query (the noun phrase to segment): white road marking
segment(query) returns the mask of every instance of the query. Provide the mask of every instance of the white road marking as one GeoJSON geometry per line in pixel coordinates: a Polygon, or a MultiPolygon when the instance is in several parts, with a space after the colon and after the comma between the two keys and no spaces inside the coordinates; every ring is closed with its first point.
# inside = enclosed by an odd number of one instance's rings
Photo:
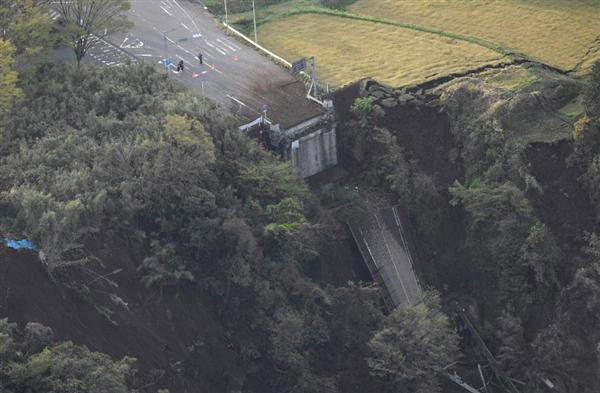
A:
{"type": "Polygon", "coordinates": [[[177,45],[177,47],[186,53],[193,56],[192,52],[179,45],[177,45]]]}
{"type": "Polygon", "coordinates": [[[205,74],[209,71],[204,71],[202,72],[201,73],[201,74],[205,74]]]}
{"type": "Polygon", "coordinates": [[[223,55],[227,55],[228,54],[224,51],[220,49],[222,48],[219,47],[214,48],[223,55]]]}
{"type": "Polygon", "coordinates": [[[202,37],[202,34],[200,33],[196,33],[198,34],[193,34],[192,38],[193,37],[194,38],[198,38],[202,37]]]}
{"type": "Polygon", "coordinates": [[[162,6],[160,8],[166,13],[170,16],[171,16],[173,15],[162,6]]]}
{"type": "Polygon", "coordinates": [[[230,40],[226,39],[225,40],[226,42],[238,50],[239,50],[241,49],[242,48],[230,40]]]}
{"type": "Polygon", "coordinates": [[[237,49],[234,48],[223,41],[219,38],[216,40],[222,43],[220,44],[222,44],[231,50],[235,52],[237,49]]]}
{"type": "Polygon", "coordinates": [[[191,31],[189,27],[188,27],[182,22],[180,23],[186,30],[191,31]]]}
{"type": "Polygon", "coordinates": [[[206,65],[214,71],[218,72],[218,73],[222,74],[224,73],[219,70],[213,65],[209,63],[205,62],[206,65]]]}
{"type": "Polygon", "coordinates": [[[175,41],[174,41],[168,37],[166,37],[167,40],[173,44],[176,44],[175,41]]]}
{"type": "Polygon", "coordinates": [[[151,54],[137,54],[137,56],[144,57],[153,57],[153,55],[151,54]]]}
{"type": "Polygon", "coordinates": [[[206,44],[211,47],[214,48],[216,47],[210,42],[206,40],[205,39],[206,44]]]}
{"type": "Polygon", "coordinates": [[[144,46],[144,43],[140,40],[136,38],[135,38],[131,41],[129,41],[129,34],[128,34],[120,46],[122,48],[134,49],[138,49],[144,46]]]}
{"type": "Polygon", "coordinates": [[[191,21],[194,26],[199,33],[200,31],[200,30],[194,20],[183,7],[182,8],[176,0],[173,0],[173,1],[186,15],[191,21]]]}
{"type": "Polygon", "coordinates": [[[243,102],[236,98],[228,94],[226,96],[238,104],[250,109],[255,112],[260,114],[260,112],[259,112],[253,108],[247,105],[243,102]]]}

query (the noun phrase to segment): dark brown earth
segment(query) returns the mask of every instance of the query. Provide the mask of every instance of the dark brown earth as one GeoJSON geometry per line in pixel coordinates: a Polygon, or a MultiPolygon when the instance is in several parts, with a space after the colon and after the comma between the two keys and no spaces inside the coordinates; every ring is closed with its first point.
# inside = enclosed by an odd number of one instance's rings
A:
{"type": "Polygon", "coordinates": [[[16,322],[21,326],[30,321],[36,321],[52,328],[58,340],[68,340],[85,345],[93,350],[107,353],[117,358],[132,356],[137,358],[140,371],[136,377],[136,384],[144,392],[155,392],[161,388],[169,388],[173,392],[225,392],[233,382],[231,376],[243,374],[243,368],[234,342],[230,341],[213,305],[218,303],[197,289],[183,288],[177,293],[163,293],[161,300],[155,290],[147,290],[140,284],[133,257],[120,249],[119,257],[109,256],[104,260],[107,273],[118,267],[125,270],[109,277],[119,288],[109,285],[100,280],[88,284],[89,292],[84,293],[62,288],[51,280],[35,253],[11,250],[1,246],[0,251],[0,317],[16,322]]]}
{"type": "Polygon", "coordinates": [[[304,83],[289,76],[278,78],[276,74],[268,78],[264,78],[262,82],[257,82],[251,87],[254,94],[253,96],[244,97],[245,101],[251,106],[260,108],[263,104],[267,105],[267,117],[274,123],[280,125],[282,129],[286,129],[323,113],[323,108],[317,103],[309,99],[303,98],[306,94],[306,89],[304,83]]]}
{"type": "Polygon", "coordinates": [[[567,165],[567,159],[572,152],[572,143],[563,140],[553,143],[533,143],[529,145],[525,153],[525,160],[536,180],[542,184],[543,194],[531,199],[534,207],[541,220],[551,227],[554,234],[565,244],[576,244],[584,238],[583,233],[593,231],[595,209],[587,197],[587,193],[577,180],[581,175],[576,167],[567,165]]]}

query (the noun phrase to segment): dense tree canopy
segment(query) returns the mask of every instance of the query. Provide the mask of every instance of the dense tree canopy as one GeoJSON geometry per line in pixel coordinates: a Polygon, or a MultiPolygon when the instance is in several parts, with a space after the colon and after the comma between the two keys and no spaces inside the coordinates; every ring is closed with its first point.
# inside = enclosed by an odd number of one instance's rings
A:
{"type": "Polygon", "coordinates": [[[13,68],[14,60],[14,55],[15,49],[11,42],[0,38],[0,114],[4,111],[11,105],[15,98],[19,97],[21,95],[21,91],[17,86],[17,73],[13,68]]]}
{"type": "MultiPolygon", "coordinates": [[[[86,68],[77,72],[70,66],[44,65],[23,77],[22,90],[3,88],[0,99],[7,103],[20,93],[26,99],[6,107],[0,119],[0,232],[33,240],[55,282],[85,294],[84,282],[97,278],[105,248],[130,249],[139,256],[136,279],[159,293],[181,294],[191,287],[205,291],[225,328],[239,334],[233,345],[258,391],[341,392],[370,388],[384,391],[431,392],[440,391],[439,372],[458,358],[458,338],[435,295],[428,295],[418,304],[402,307],[384,316],[374,287],[352,284],[338,288],[321,286],[307,273],[330,243],[320,207],[293,168],[238,131],[233,118],[145,65],[108,69],[86,68]]],[[[442,282],[461,295],[476,297],[486,323],[478,326],[503,370],[533,392],[544,392],[550,382],[565,392],[592,392],[597,380],[599,334],[589,328],[600,325],[600,245],[597,228],[600,198],[600,122],[592,102],[576,126],[569,164],[579,176],[573,178],[596,211],[595,223],[576,235],[578,243],[570,244],[547,216],[540,213],[540,198],[546,191],[525,162],[528,147],[508,135],[499,123],[485,119],[451,129],[454,158],[465,170],[447,189],[440,189],[436,174],[426,173],[414,152],[409,151],[391,130],[381,125],[381,108],[363,98],[356,102],[340,144],[365,181],[404,206],[423,244],[435,247],[442,217],[449,208],[460,214],[461,233],[451,265],[438,264],[442,282]],[[467,272],[456,283],[452,270],[467,272]]],[[[0,325],[0,388],[9,391],[67,391],[97,382],[111,391],[125,391],[130,359],[118,361],[70,343],[55,343],[48,328],[30,324],[22,334],[4,320],[0,325]],[[95,382],[88,375],[104,375],[95,382]]],[[[16,87],[10,56],[0,59],[5,85],[16,87]]],[[[6,39],[0,49],[10,54],[20,50],[6,39]]],[[[461,104],[455,96],[449,95],[449,106],[461,104]]],[[[586,97],[595,97],[592,85],[586,97]]]]}
{"type": "Polygon", "coordinates": [[[28,323],[21,332],[15,323],[10,323],[5,319],[0,319],[0,391],[8,393],[29,392],[44,392],[67,393],[75,392],[104,393],[110,392],[119,393],[126,393],[130,391],[127,385],[127,378],[131,373],[135,359],[125,357],[119,361],[113,360],[110,356],[89,350],[85,347],[76,345],[70,342],[55,342],[52,330],[38,323],[28,323]]]}
{"type": "Polygon", "coordinates": [[[56,38],[51,34],[52,30],[52,22],[48,15],[48,4],[51,2],[47,0],[5,0],[0,3],[0,36],[3,40],[12,42],[18,55],[26,53],[31,54],[37,53],[44,49],[48,49],[56,38]]]}
{"type": "Polygon", "coordinates": [[[212,104],[191,94],[150,67],[141,65],[114,69],[85,68],[76,73],[71,67],[46,65],[31,73],[23,91],[28,105],[16,105],[0,123],[0,231],[14,237],[29,237],[37,246],[50,274],[60,284],[86,291],[82,278],[95,279],[105,245],[138,249],[142,255],[138,268],[141,282],[150,287],[175,290],[191,285],[206,289],[230,324],[250,331],[240,336],[241,350],[268,384],[281,387],[312,386],[313,391],[336,384],[313,365],[321,347],[329,341],[327,322],[321,315],[323,306],[308,307],[318,286],[303,273],[303,265],[318,256],[318,227],[310,223],[308,207],[312,204],[307,188],[291,167],[239,132],[233,120],[212,104]]]}
{"type": "Polygon", "coordinates": [[[0,115],[22,94],[18,86],[18,77],[14,66],[18,56],[35,54],[50,47],[56,38],[51,29],[51,21],[48,15],[47,1],[25,0],[9,0],[0,2],[0,115]]]}
{"type": "Polygon", "coordinates": [[[383,326],[368,343],[373,355],[367,360],[373,374],[385,378],[389,383],[390,391],[397,391],[421,393],[432,393],[441,392],[438,379],[440,373],[458,359],[458,338],[455,331],[450,327],[448,317],[440,311],[439,296],[434,293],[427,293],[419,303],[399,307],[384,319],[383,326]]]}

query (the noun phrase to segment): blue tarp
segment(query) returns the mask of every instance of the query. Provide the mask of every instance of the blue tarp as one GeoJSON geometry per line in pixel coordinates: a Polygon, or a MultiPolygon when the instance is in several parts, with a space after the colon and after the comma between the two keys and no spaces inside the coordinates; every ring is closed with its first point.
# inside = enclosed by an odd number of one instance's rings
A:
{"type": "Polygon", "coordinates": [[[35,251],[37,250],[36,248],[31,241],[25,239],[21,240],[12,240],[14,239],[4,238],[5,242],[8,247],[14,249],[18,250],[23,249],[27,249],[35,251]]]}

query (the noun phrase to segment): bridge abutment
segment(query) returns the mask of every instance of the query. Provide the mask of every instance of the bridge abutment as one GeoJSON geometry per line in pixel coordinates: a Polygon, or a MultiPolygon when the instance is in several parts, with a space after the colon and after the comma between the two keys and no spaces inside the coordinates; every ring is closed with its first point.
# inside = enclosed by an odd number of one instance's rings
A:
{"type": "Polygon", "coordinates": [[[264,136],[261,140],[266,141],[269,148],[280,153],[285,160],[291,160],[301,177],[305,178],[315,175],[338,164],[336,126],[334,105],[332,100],[325,100],[323,104],[325,111],[313,117],[306,119],[299,123],[283,129],[280,124],[273,124],[263,116],[249,123],[239,127],[240,131],[251,132],[258,128],[260,136],[264,136]]]}

